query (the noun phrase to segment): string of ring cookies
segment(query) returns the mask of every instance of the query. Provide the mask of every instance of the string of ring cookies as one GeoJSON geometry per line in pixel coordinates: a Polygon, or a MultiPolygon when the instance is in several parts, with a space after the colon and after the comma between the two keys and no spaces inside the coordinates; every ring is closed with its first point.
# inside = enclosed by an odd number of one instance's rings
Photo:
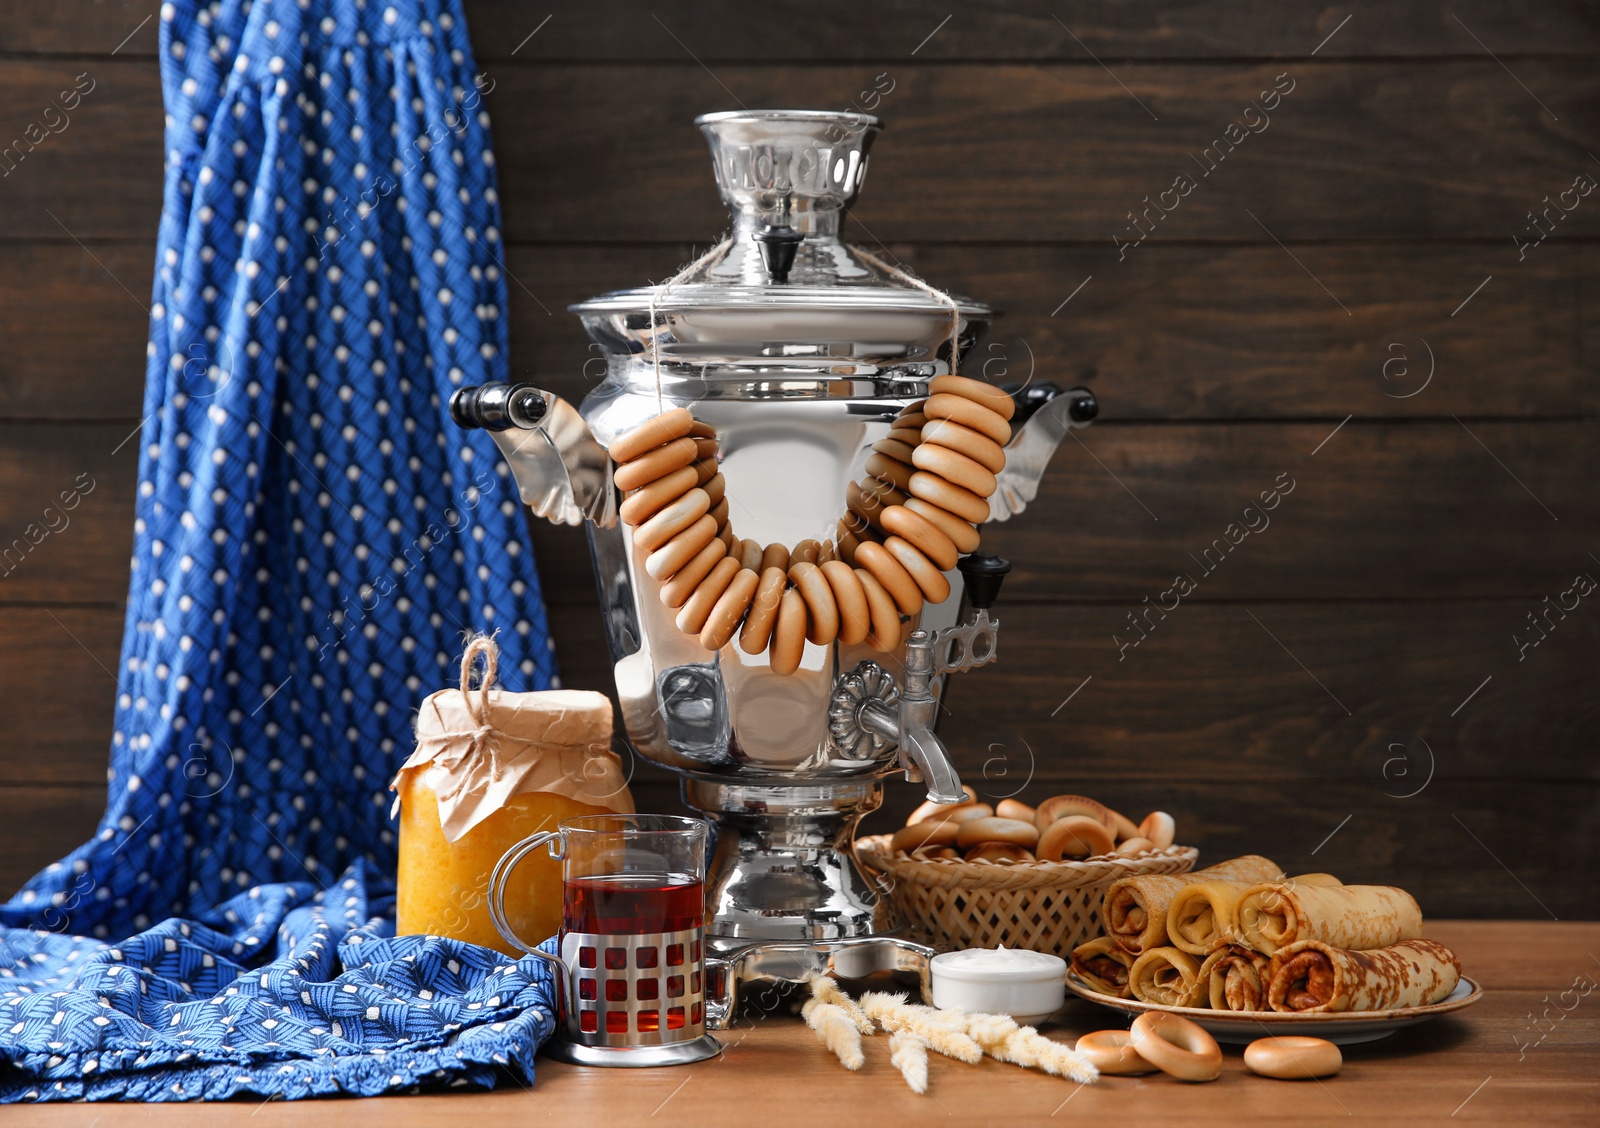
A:
{"type": "Polygon", "coordinates": [[[975,551],[1005,457],[1015,405],[1009,394],[981,381],[947,374],[930,380],[929,397],[899,411],[887,436],[874,444],[865,464],[865,476],[849,485],[833,540],[803,540],[791,547],[739,539],[732,530],[716,431],[683,407],[665,412],[617,437],[610,446],[617,486],[625,493],[619,512],[645,556],[644,570],[661,584],[661,602],[677,612],[676,627],[713,652],[734,641],[748,655],[768,654],[771,670],[785,676],[798,670],[805,643],[863,643],[883,653],[897,649],[904,618],[918,614],[926,602],[942,603],[952,591],[944,573],[955,567],[959,554],[975,551]]]}

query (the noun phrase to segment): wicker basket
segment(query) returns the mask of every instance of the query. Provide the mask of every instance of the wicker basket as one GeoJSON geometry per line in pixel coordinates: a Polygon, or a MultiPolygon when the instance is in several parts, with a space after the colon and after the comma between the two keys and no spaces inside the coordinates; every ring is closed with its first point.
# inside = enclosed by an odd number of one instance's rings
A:
{"type": "Polygon", "coordinates": [[[907,925],[908,937],[942,951],[1001,945],[1069,956],[1072,949],[1102,932],[1101,903],[1108,885],[1123,877],[1189,872],[1198,856],[1196,848],[1176,846],[1131,857],[1106,856],[1072,862],[970,862],[954,859],[921,859],[888,850],[889,836],[879,835],[856,840],[857,860],[879,875],[897,917],[907,925]]]}

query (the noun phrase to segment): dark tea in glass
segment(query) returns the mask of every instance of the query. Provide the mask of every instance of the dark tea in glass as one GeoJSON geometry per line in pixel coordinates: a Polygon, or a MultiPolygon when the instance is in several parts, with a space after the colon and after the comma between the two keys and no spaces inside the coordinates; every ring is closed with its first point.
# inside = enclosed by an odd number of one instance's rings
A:
{"type": "Polygon", "coordinates": [[[570,879],[564,882],[563,932],[609,935],[670,933],[703,928],[704,914],[703,882],[688,874],[615,874],[570,879]]]}

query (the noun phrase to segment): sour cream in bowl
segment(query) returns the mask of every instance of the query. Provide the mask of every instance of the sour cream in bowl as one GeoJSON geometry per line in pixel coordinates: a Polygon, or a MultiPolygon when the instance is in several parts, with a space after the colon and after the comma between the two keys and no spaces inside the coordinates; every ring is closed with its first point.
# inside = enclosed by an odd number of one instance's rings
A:
{"type": "Polygon", "coordinates": [[[1031,1025],[1044,1021],[1064,1005],[1066,962],[1058,956],[1028,950],[1000,948],[977,948],[939,954],[930,961],[932,1001],[937,1008],[1010,1015],[1020,1023],[1031,1025]]]}

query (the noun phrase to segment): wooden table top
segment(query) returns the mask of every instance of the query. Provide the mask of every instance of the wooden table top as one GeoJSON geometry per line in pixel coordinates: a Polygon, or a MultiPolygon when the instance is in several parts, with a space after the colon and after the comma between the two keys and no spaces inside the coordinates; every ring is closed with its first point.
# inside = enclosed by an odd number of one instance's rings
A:
{"type": "MultiPolygon", "coordinates": [[[[1223,1075],[1215,1084],[1186,1085],[1164,1075],[1105,1079],[1088,1087],[989,1060],[973,1066],[930,1055],[929,1093],[912,1094],[888,1060],[886,1036],[866,1040],[866,1065],[858,1074],[845,1071],[795,1016],[758,1016],[723,1034],[726,1050],[718,1059],[691,1066],[644,1070],[584,1069],[541,1059],[536,1086],[492,1092],[379,1098],[355,1102],[232,1102],[217,1104],[10,1106],[3,1114],[7,1128],[93,1123],[99,1128],[135,1125],[288,1128],[338,1121],[406,1128],[469,1118],[473,1128],[513,1125],[691,1124],[741,1126],[764,1123],[903,1125],[924,1117],[993,1124],[1093,1121],[1118,1125],[1348,1124],[1354,1121],[1415,1124],[1596,1123],[1600,1097],[1600,994],[1568,991],[1582,975],[1600,979],[1600,923],[1431,921],[1428,934],[1457,950],[1466,972],[1485,986],[1485,998],[1473,1008],[1406,1029],[1378,1043],[1347,1048],[1341,1074],[1321,1081],[1283,1082],[1247,1074],[1237,1047],[1226,1047],[1223,1075]]],[[[1126,1025],[1113,1013],[1075,999],[1045,1033],[1064,1042],[1090,1030],[1126,1025]]]]}

